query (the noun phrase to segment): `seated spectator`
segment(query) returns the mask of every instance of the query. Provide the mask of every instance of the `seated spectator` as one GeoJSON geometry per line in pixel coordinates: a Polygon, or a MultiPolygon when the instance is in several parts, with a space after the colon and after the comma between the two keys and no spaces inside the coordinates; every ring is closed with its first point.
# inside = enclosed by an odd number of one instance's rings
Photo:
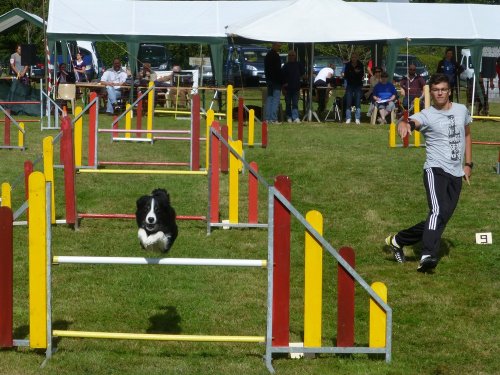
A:
{"type": "Polygon", "coordinates": [[[392,83],[388,82],[388,76],[387,72],[381,72],[381,81],[377,84],[375,86],[373,90],[373,100],[379,111],[380,118],[377,120],[381,124],[387,124],[386,117],[395,107],[395,102],[397,97],[397,93],[396,89],[392,83]]]}
{"type": "Polygon", "coordinates": [[[127,75],[126,71],[122,69],[120,59],[116,58],[113,61],[113,67],[109,69],[104,72],[101,78],[101,84],[105,85],[106,87],[108,98],[107,104],[106,113],[112,115],[114,112],[114,106],[121,97],[121,92],[119,86],[123,86],[127,79],[127,75]]]}
{"type": "Polygon", "coordinates": [[[315,78],[314,83],[314,87],[316,88],[318,100],[318,113],[320,116],[322,112],[324,112],[326,105],[326,97],[327,88],[331,82],[334,72],[333,68],[333,64],[329,64],[329,66],[322,68],[318,73],[315,78]]]}
{"type": "Polygon", "coordinates": [[[157,74],[153,71],[151,69],[151,64],[149,63],[144,63],[142,67],[142,69],[139,73],[139,81],[141,86],[148,86],[148,85],[150,81],[154,82],[157,81],[157,74]]]}
{"type": "Polygon", "coordinates": [[[367,116],[371,116],[374,106],[372,98],[373,94],[373,90],[376,84],[377,84],[381,81],[381,77],[382,69],[378,67],[375,67],[373,73],[373,74],[370,78],[370,87],[366,93],[365,94],[365,99],[370,102],[370,106],[368,112],[367,111],[367,116]]]}
{"type": "Polygon", "coordinates": [[[57,84],[66,83],[75,83],[75,77],[73,73],[66,70],[66,66],[67,67],[65,63],[61,63],[59,66],[59,70],[57,74],[56,80],[57,84]]]}
{"type": "Polygon", "coordinates": [[[415,98],[421,98],[423,94],[423,89],[426,83],[424,78],[416,73],[416,65],[410,64],[408,68],[408,76],[403,77],[400,82],[400,86],[404,95],[403,104],[404,109],[411,109],[415,98]]]}
{"type": "Polygon", "coordinates": [[[86,82],[88,81],[86,73],[86,66],[81,54],[82,53],[78,53],[76,54],[76,58],[77,59],[73,60],[73,70],[75,73],[75,77],[77,82],[86,82]]]}
{"type": "Polygon", "coordinates": [[[190,89],[181,86],[185,85],[181,81],[179,75],[182,71],[180,65],[174,65],[172,69],[172,73],[165,79],[170,81],[172,86],[168,91],[168,95],[170,103],[177,107],[186,107],[188,96],[190,89]]]}

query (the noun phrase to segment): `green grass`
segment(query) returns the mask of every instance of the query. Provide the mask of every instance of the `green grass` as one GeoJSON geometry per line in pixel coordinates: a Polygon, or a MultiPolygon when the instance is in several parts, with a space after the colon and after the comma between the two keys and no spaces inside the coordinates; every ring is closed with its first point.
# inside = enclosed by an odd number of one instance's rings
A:
{"type": "MultiPolygon", "coordinates": [[[[499,253],[500,219],[498,204],[500,197],[499,176],[494,173],[499,147],[473,146],[475,166],[471,186],[464,185],[459,205],[443,236],[442,259],[434,275],[423,275],[416,272],[419,247],[408,248],[406,254],[410,261],[402,265],[396,264],[382,244],[385,236],[422,219],[427,211],[421,174],[426,149],[389,149],[387,126],[324,124],[298,124],[269,127],[269,148],[245,148],[246,160],[258,162],[260,173],[271,183],[276,175],[288,175],[292,181],[292,203],[303,215],[314,208],[324,216],[324,237],[336,248],[351,246],[356,250],[356,269],[367,282],[382,281],[388,286],[388,301],[393,310],[393,359],[391,363],[364,355],[344,356],[325,355],[313,360],[294,360],[277,357],[272,363],[279,374],[500,374],[498,333],[499,329],[499,253]],[[474,243],[476,232],[492,232],[494,244],[479,246],[474,243]]],[[[265,335],[266,293],[266,272],[262,270],[193,267],[85,266],[59,265],[53,271],[53,320],[55,329],[143,333],[152,332],[212,335],[265,335]]],[[[262,357],[266,347],[258,344],[231,344],[117,341],[63,338],[56,340],[57,351],[43,369],[44,353],[21,348],[0,350],[0,374],[267,374],[262,357]]],[[[204,176],[81,175],[77,175],[77,199],[80,212],[133,213],[137,197],[157,187],[165,187],[170,191],[173,204],[179,215],[205,215],[207,208],[207,182],[204,176]]],[[[53,227],[53,253],[59,255],[143,256],[136,237],[135,223],[131,221],[85,219],[77,232],[63,226],[53,227]]],[[[171,257],[266,258],[267,235],[265,230],[214,230],[211,236],[206,236],[206,224],[198,222],[179,222],[180,235],[170,253],[171,257]]],[[[134,144],[111,144],[108,137],[100,137],[100,160],[187,160],[187,146],[180,143],[134,144]]],[[[16,339],[28,339],[27,228],[15,227],[15,282],[14,335],[16,339]]],[[[297,221],[292,220],[291,341],[301,341],[303,332],[303,253],[304,231],[297,221]]],[[[32,123],[28,131],[26,152],[0,150],[0,181],[19,182],[24,160],[34,159],[40,154],[42,138],[56,132],[40,130],[32,123]]],[[[324,256],[323,345],[332,346],[336,335],[336,266],[330,256],[324,256]]],[[[356,292],[356,344],[362,346],[368,343],[368,297],[358,285],[356,292]]],[[[475,140],[500,140],[500,126],[492,122],[474,122],[472,130],[475,140]]],[[[64,217],[62,171],[56,170],[57,218],[64,217]]],[[[161,116],[155,126],[184,128],[188,122],[161,116]]],[[[20,207],[24,194],[23,184],[16,182],[13,191],[14,208],[20,207]]],[[[259,218],[263,222],[267,221],[266,192],[260,188],[259,218]]],[[[240,200],[241,219],[246,220],[244,196],[240,200]]],[[[227,218],[227,202],[221,201],[222,218],[227,218]]],[[[222,178],[221,190],[227,193],[227,178],[222,178]]],[[[246,193],[245,174],[241,179],[241,192],[246,193]]],[[[100,126],[110,122],[109,117],[101,116],[100,126]]]]}

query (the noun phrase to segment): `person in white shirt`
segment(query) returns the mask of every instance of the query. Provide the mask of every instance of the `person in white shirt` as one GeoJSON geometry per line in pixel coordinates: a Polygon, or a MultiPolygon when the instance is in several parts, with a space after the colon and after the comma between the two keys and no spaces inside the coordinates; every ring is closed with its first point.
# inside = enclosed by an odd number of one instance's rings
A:
{"type": "Polygon", "coordinates": [[[113,61],[113,67],[109,69],[104,72],[101,78],[101,84],[105,85],[107,91],[108,97],[106,113],[113,115],[114,111],[114,105],[121,96],[121,92],[118,86],[122,86],[125,84],[127,77],[126,71],[121,68],[121,63],[120,59],[116,58],[113,61]]]}
{"type": "Polygon", "coordinates": [[[333,64],[329,64],[329,66],[325,67],[320,70],[316,76],[314,81],[314,85],[317,89],[318,103],[318,114],[324,112],[326,104],[326,87],[328,87],[328,84],[333,76],[334,75],[333,64]]]}

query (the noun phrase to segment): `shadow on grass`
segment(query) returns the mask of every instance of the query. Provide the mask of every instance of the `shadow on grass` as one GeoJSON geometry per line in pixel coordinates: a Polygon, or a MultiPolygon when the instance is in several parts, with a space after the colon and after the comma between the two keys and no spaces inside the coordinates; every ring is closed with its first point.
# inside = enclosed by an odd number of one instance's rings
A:
{"type": "Polygon", "coordinates": [[[159,333],[174,334],[178,334],[182,332],[182,330],[180,326],[181,318],[177,311],[176,307],[172,306],[163,306],[159,308],[164,312],[152,316],[149,318],[150,326],[147,330],[148,333],[159,333]]]}

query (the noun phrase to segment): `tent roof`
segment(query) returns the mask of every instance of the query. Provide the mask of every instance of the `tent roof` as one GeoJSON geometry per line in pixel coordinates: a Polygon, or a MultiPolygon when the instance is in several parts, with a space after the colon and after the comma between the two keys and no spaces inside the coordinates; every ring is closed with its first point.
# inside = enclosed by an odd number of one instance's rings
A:
{"type": "Polygon", "coordinates": [[[50,0],[47,31],[49,39],[56,40],[101,40],[149,42],[159,41],[166,42],[225,43],[227,36],[225,32],[225,26],[234,21],[247,18],[260,11],[270,12],[285,7],[289,4],[289,0],[267,1],[160,1],[138,0],[86,0],[84,6],[75,11],[75,0],[50,0]]]}
{"type": "Polygon", "coordinates": [[[490,43],[498,44],[500,37],[496,24],[500,18],[500,6],[496,5],[433,3],[410,3],[352,2],[353,6],[368,13],[382,22],[396,30],[406,38],[410,38],[412,42],[423,44],[447,44],[451,43],[464,45],[479,44],[483,45],[490,43]],[[417,19],[422,21],[416,23],[417,19]]]}
{"type": "Polygon", "coordinates": [[[32,14],[18,8],[15,8],[0,16],[0,33],[14,26],[23,21],[28,21],[33,24],[39,27],[43,27],[43,19],[35,14],[32,14]]]}
{"type": "Polygon", "coordinates": [[[339,42],[400,39],[404,37],[387,25],[349,3],[339,0],[296,0],[286,7],[278,9],[273,12],[262,12],[246,20],[241,20],[228,26],[227,33],[231,35],[236,35],[250,39],[287,42],[314,42],[318,43],[325,42],[339,42]]]}

